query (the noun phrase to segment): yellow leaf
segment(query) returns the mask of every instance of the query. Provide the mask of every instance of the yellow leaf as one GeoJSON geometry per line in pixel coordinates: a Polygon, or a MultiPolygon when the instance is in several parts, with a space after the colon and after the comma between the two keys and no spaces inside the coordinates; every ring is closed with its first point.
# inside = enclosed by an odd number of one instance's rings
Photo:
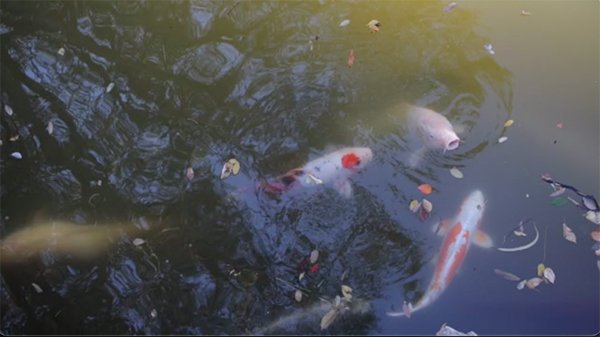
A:
{"type": "Polygon", "coordinates": [[[506,128],[511,126],[512,124],[513,126],[514,120],[510,119],[508,120],[504,123],[504,127],[506,128]]]}
{"type": "Polygon", "coordinates": [[[379,21],[375,19],[372,19],[367,25],[369,28],[371,32],[379,32],[379,30],[381,25],[379,21]]]}
{"type": "Polygon", "coordinates": [[[545,269],[545,267],[543,263],[539,263],[541,264],[538,264],[537,269],[537,275],[540,277],[542,277],[545,269]]]}
{"type": "Polygon", "coordinates": [[[409,207],[410,211],[414,213],[418,210],[421,205],[421,203],[417,200],[412,200],[410,203],[409,207]]]}

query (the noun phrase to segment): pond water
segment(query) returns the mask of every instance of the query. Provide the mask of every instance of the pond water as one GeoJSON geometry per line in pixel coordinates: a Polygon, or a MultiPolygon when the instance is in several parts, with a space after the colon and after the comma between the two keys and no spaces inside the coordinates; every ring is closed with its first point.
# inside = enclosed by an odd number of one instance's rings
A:
{"type": "Polygon", "coordinates": [[[600,327],[600,273],[590,233],[598,228],[564,197],[582,200],[569,190],[555,200],[552,187],[540,178],[544,174],[596,197],[600,196],[599,2],[595,1],[461,1],[451,10],[440,1],[320,1],[281,1],[4,1],[0,10],[1,74],[1,231],[4,243],[12,233],[24,233],[24,243],[2,253],[1,332],[9,334],[345,334],[434,335],[443,323],[461,331],[488,334],[596,335],[600,327]],[[482,191],[486,203],[480,227],[494,240],[494,248],[471,247],[456,276],[436,301],[408,318],[387,316],[386,311],[401,310],[403,301],[415,303],[426,292],[444,239],[431,231],[436,221],[454,216],[465,198],[474,190],[482,191]],[[292,191],[273,198],[254,187],[330,152],[348,146],[371,148],[374,159],[350,179],[352,194],[347,198],[327,184],[292,191]],[[437,110],[451,121],[462,140],[458,150],[425,152],[417,166],[407,164],[417,148],[397,111],[402,102],[437,110]],[[541,261],[557,274],[554,284],[542,283],[534,291],[494,274],[496,268],[526,279],[533,278],[541,261]],[[343,284],[352,288],[352,299],[324,331],[319,326],[343,284]],[[428,219],[423,220],[409,210],[409,201],[426,197],[434,206],[428,219]],[[533,222],[539,230],[539,240],[531,249],[504,253],[496,248],[524,245],[534,238],[533,222]],[[240,173],[220,179],[222,166],[230,157],[240,161],[240,173]],[[526,219],[525,237],[505,236],[526,219]],[[578,238],[575,244],[563,238],[563,222],[578,238]],[[426,182],[434,191],[425,197],[416,187],[426,182]],[[305,261],[314,249],[320,252],[315,265],[305,261]],[[366,24],[374,18],[382,24],[372,33],[366,24]],[[452,166],[463,172],[462,180],[449,174],[452,166]],[[295,298],[295,289],[305,290],[300,303],[295,298]],[[354,50],[355,60],[349,67],[349,51],[354,50]]]}

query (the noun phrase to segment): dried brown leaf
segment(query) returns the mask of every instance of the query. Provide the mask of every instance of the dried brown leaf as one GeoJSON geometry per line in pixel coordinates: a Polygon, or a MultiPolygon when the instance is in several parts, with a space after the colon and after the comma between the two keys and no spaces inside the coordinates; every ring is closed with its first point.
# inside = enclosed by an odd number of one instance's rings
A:
{"type": "Polygon", "coordinates": [[[537,286],[543,282],[543,279],[536,277],[527,280],[526,285],[529,289],[533,289],[537,287],[537,286]]]}

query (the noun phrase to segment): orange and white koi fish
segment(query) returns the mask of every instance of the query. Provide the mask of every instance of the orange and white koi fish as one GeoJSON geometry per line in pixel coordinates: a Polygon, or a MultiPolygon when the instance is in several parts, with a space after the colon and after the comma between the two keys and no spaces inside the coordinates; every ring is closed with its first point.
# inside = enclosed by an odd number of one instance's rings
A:
{"type": "Polygon", "coordinates": [[[304,165],[303,167],[290,170],[285,174],[276,178],[274,181],[260,185],[259,188],[267,192],[278,193],[301,187],[308,187],[323,184],[332,184],[339,193],[345,197],[350,197],[352,194],[352,187],[348,179],[352,175],[360,171],[372,160],[373,156],[371,149],[364,147],[352,147],[341,149],[313,160],[304,165]]]}
{"type": "Polygon", "coordinates": [[[484,212],[484,201],[483,194],[477,189],[466,198],[461,206],[457,215],[452,222],[443,221],[438,229],[447,233],[442,246],[433,278],[429,285],[427,290],[423,297],[418,301],[414,307],[410,304],[403,303],[403,312],[388,312],[387,315],[392,316],[404,316],[409,317],[413,312],[421,309],[434,302],[448,286],[454,278],[466,255],[470,245],[471,241],[480,246],[485,248],[489,248],[493,246],[492,240],[489,236],[478,229],[484,212]],[[453,224],[450,228],[449,224],[453,224]]]}

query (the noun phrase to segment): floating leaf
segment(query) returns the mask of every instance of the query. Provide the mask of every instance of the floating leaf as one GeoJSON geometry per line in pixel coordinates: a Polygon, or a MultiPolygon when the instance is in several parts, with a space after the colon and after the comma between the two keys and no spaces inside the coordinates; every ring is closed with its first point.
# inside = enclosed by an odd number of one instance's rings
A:
{"type": "Polygon", "coordinates": [[[337,316],[338,312],[337,308],[333,308],[322,317],[320,324],[321,330],[323,330],[329,327],[333,322],[337,316]]]}
{"type": "Polygon", "coordinates": [[[521,12],[522,17],[523,16],[527,16],[531,15],[531,13],[527,11],[523,10],[521,12]]]}
{"type": "Polygon", "coordinates": [[[522,290],[524,287],[527,281],[528,280],[523,280],[517,284],[517,288],[518,290],[522,290]]]}
{"type": "Polygon", "coordinates": [[[539,263],[541,264],[538,264],[537,269],[537,275],[540,277],[542,277],[544,274],[545,267],[543,263],[539,263]]]}
{"type": "Polygon", "coordinates": [[[443,11],[445,12],[443,13],[447,13],[453,10],[458,4],[456,2],[452,2],[450,3],[446,6],[445,6],[443,11]]]}
{"type": "Polygon", "coordinates": [[[302,272],[299,276],[299,281],[303,279],[305,275],[305,272],[302,272]]]}
{"type": "Polygon", "coordinates": [[[239,172],[241,167],[239,161],[234,158],[233,158],[228,161],[228,162],[231,166],[233,175],[237,175],[239,172]]]}
{"type": "Polygon", "coordinates": [[[428,199],[424,199],[423,198],[422,203],[424,209],[427,213],[431,213],[432,209],[432,203],[427,200],[428,199]]]}
{"type": "Polygon", "coordinates": [[[145,243],[146,241],[140,238],[137,238],[133,240],[133,244],[136,246],[139,246],[145,243]]]}
{"type": "Polygon", "coordinates": [[[223,166],[220,178],[223,179],[230,176],[231,174],[236,175],[239,173],[240,168],[240,164],[236,159],[232,158],[227,161],[223,166]]]}
{"type": "Polygon", "coordinates": [[[502,137],[501,136],[498,140],[498,143],[501,143],[505,142],[508,138],[509,137],[504,137],[506,136],[502,137]]]}
{"type": "Polygon", "coordinates": [[[37,293],[42,293],[43,291],[43,290],[40,286],[35,283],[32,283],[33,288],[34,288],[37,293]]]}
{"type": "Polygon", "coordinates": [[[494,269],[494,272],[499,275],[503,277],[508,280],[513,281],[520,281],[520,277],[517,276],[511,273],[498,269],[494,269]]]}
{"type": "Polygon", "coordinates": [[[379,32],[381,24],[380,23],[378,20],[372,19],[367,25],[367,26],[373,34],[373,32],[379,32]]]}
{"type": "Polygon", "coordinates": [[[309,269],[311,273],[316,273],[319,269],[319,264],[314,264],[309,268],[311,269],[309,269]]]}
{"type": "Polygon", "coordinates": [[[556,197],[564,193],[567,190],[563,187],[560,187],[560,188],[556,190],[549,195],[551,197],[556,197]]]}
{"type": "Polygon", "coordinates": [[[49,121],[46,129],[49,134],[51,135],[53,132],[53,125],[52,121],[49,121]]]}
{"type": "Polygon", "coordinates": [[[453,166],[450,170],[451,175],[456,178],[458,179],[462,179],[463,178],[463,174],[458,168],[454,167],[453,166]]]}
{"type": "Polygon", "coordinates": [[[19,135],[15,135],[15,136],[9,138],[9,141],[13,142],[19,139],[19,135]]]}
{"type": "Polygon", "coordinates": [[[61,47],[58,51],[58,53],[60,56],[64,56],[65,52],[65,49],[61,47]]]}
{"type": "Polygon", "coordinates": [[[418,186],[418,188],[423,194],[427,195],[431,193],[432,193],[432,186],[429,184],[422,184],[418,186]]]}
{"type": "Polygon", "coordinates": [[[596,205],[596,203],[592,197],[587,196],[583,196],[582,199],[583,204],[586,208],[587,210],[594,211],[599,211],[599,210],[596,205]]]}
{"type": "Polygon", "coordinates": [[[410,211],[414,213],[418,210],[421,205],[421,203],[417,200],[412,200],[410,203],[409,207],[410,211]]]}
{"type": "Polygon", "coordinates": [[[342,21],[339,25],[339,27],[344,27],[350,24],[351,21],[348,19],[346,19],[342,21]]]}
{"type": "Polygon", "coordinates": [[[342,294],[343,294],[345,298],[347,294],[351,294],[352,292],[352,288],[346,285],[342,285],[341,288],[342,294]]]}
{"type": "Polygon", "coordinates": [[[22,159],[22,157],[21,153],[17,152],[13,152],[12,154],[11,152],[11,157],[15,158],[16,159],[22,159]]]}
{"type": "Polygon", "coordinates": [[[301,302],[302,298],[302,292],[300,290],[296,290],[294,296],[294,297],[297,302],[301,302]]]}
{"type": "Polygon", "coordinates": [[[495,53],[494,49],[493,51],[493,47],[492,45],[488,43],[489,44],[484,45],[484,47],[488,53],[490,53],[492,55],[496,54],[495,53]]]}
{"type": "Polygon", "coordinates": [[[568,200],[566,198],[562,197],[556,197],[558,198],[554,198],[551,203],[556,206],[561,206],[566,204],[568,200]]]}
{"type": "Polygon", "coordinates": [[[562,224],[563,230],[563,235],[565,238],[565,239],[574,243],[576,243],[576,237],[572,230],[568,227],[566,223],[564,223],[562,224]]]}
{"type": "Polygon", "coordinates": [[[590,234],[593,240],[598,241],[596,242],[600,242],[600,230],[595,230],[597,231],[592,231],[590,234]]]}
{"type": "Polygon", "coordinates": [[[310,263],[313,264],[318,260],[319,255],[319,251],[315,249],[315,250],[312,251],[310,255],[310,263]]]}
{"type": "Polygon", "coordinates": [[[533,289],[537,287],[537,286],[543,282],[543,279],[536,277],[527,280],[526,285],[529,289],[533,289]]]}
{"type": "Polygon", "coordinates": [[[563,128],[563,123],[557,123],[556,126],[558,128],[563,128]]]}
{"type": "Polygon", "coordinates": [[[550,268],[545,268],[543,273],[543,277],[551,283],[554,284],[555,279],[556,277],[554,271],[550,268]]]}
{"type": "Polygon", "coordinates": [[[334,300],[334,305],[335,307],[339,307],[339,306],[341,303],[341,299],[339,295],[336,295],[335,299],[334,300]]]}
{"type": "Polygon", "coordinates": [[[508,120],[504,123],[504,127],[506,128],[511,126],[512,124],[513,126],[514,120],[510,119],[508,120]]]}
{"type": "Polygon", "coordinates": [[[193,180],[194,176],[194,171],[192,167],[190,165],[186,170],[186,177],[189,181],[193,180]]]}
{"type": "Polygon", "coordinates": [[[355,54],[354,49],[351,49],[348,56],[347,63],[348,67],[351,68],[355,61],[355,54]]]}
{"type": "Polygon", "coordinates": [[[13,114],[13,110],[9,105],[5,105],[4,108],[6,112],[9,116],[12,116],[13,114]]]}
{"type": "Polygon", "coordinates": [[[106,89],[106,93],[110,93],[114,87],[116,85],[112,82],[110,83],[109,83],[106,89]]]}
{"type": "Polygon", "coordinates": [[[150,314],[152,318],[156,318],[157,317],[157,313],[156,309],[152,309],[150,314]]]}
{"type": "Polygon", "coordinates": [[[600,212],[588,211],[587,211],[585,216],[587,220],[588,220],[592,222],[595,224],[600,225],[600,212]]]}
{"type": "Polygon", "coordinates": [[[520,229],[513,231],[514,235],[519,236],[526,236],[528,235],[524,232],[522,226],[520,229]]]}

